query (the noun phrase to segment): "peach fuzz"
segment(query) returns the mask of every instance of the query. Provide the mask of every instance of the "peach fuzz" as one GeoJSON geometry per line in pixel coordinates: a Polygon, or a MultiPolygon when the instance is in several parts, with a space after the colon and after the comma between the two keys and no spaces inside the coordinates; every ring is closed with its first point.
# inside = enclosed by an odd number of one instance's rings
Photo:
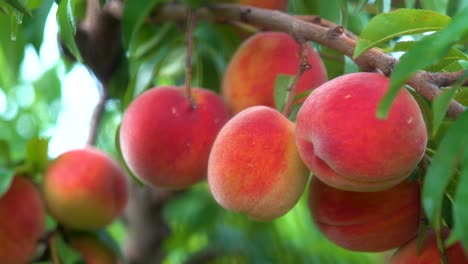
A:
{"type": "Polygon", "coordinates": [[[210,90],[199,88],[192,88],[193,105],[185,95],[183,89],[175,87],[166,86],[151,89],[138,96],[127,109],[123,117],[120,132],[120,142],[123,156],[129,167],[137,176],[145,182],[155,186],[173,189],[179,189],[186,188],[206,178],[209,152],[217,134],[230,117],[229,112],[222,98],[210,90]]]}
{"type": "Polygon", "coordinates": [[[122,213],[128,198],[128,188],[127,175],[119,165],[105,153],[97,149],[90,147],[81,149],[71,150],[62,154],[53,161],[48,168],[45,175],[43,185],[46,204],[51,214],[61,223],[65,226],[76,229],[85,229],[85,230],[101,228],[109,224],[122,213]]]}
{"type": "Polygon", "coordinates": [[[407,180],[394,187],[384,191],[376,192],[353,192],[336,189],[323,183],[316,177],[312,177],[309,192],[309,206],[312,218],[321,232],[330,240],[341,247],[355,251],[376,252],[384,251],[401,246],[416,236],[418,231],[420,212],[420,184],[415,181],[411,182],[407,180]]]}
{"type": "MultiPolygon", "coordinates": [[[[294,75],[297,73],[299,66],[299,58],[298,54],[299,46],[293,37],[285,33],[277,32],[262,32],[254,35],[245,41],[233,55],[226,69],[222,84],[222,95],[226,100],[232,112],[237,113],[248,107],[258,105],[262,105],[274,107],[274,97],[275,79],[279,74],[294,75]]],[[[309,63],[311,66],[311,70],[305,72],[299,80],[297,91],[299,93],[316,87],[327,81],[327,72],[319,56],[310,45],[307,49],[309,63]]]]}
{"type": "MultiPolygon", "coordinates": [[[[411,241],[399,249],[392,257],[389,262],[391,264],[437,264],[441,263],[441,258],[437,247],[437,243],[435,233],[431,230],[424,238],[422,245],[418,254],[417,249],[417,238],[411,241]]],[[[453,264],[468,264],[468,254],[464,250],[460,242],[456,242],[456,243],[445,249],[448,259],[448,263],[453,264]]],[[[448,230],[443,230],[446,231],[443,235],[444,239],[448,237],[448,230]]]]}
{"type": "Polygon", "coordinates": [[[101,241],[96,237],[85,235],[71,236],[69,243],[71,247],[81,254],[82,257],[86,264],[115,264],[119,263],[117,255],[111,248],[107,246],[101,241]]]}
{"type": "Polygon", "coordinates": [[[275,10],[286,10],[286,9],[288,5],[288,1],[286,0],[238,0],[239,4],[254,6],[254,7],[270,9],[275,10]]]}
{"type": "Polygon", "coordinates": [[[327,82],[313,91],[308,97],[299,111],[297,117],[297,135],[296,140],[299,152],[302,158],[311,171],[324,182],[336,188],[353,191],[377,191],[387,189],[397,184],[405,179],[417,165],[424,153],[427,141],[427,133],[425,124],[419,107],[414,99],[406,89],[401,89],[392,105],[388,118],[384,120],[376,118],[377,105],[388,89],[389,79],[377,73],[354,73],[344,75],[327,82]]]}
{"type": "Polygon", "coordinates": [[[295,125],[274,109],[263,106],[254,106],[243,111],[232,118],[222,129],[216,139],[210,154],[208,170],[208,181],[210,189],[216,201],[225,208],[237,212],[243,213],[254,219],[264,221],[272,220],[285,214],[295,205],[303,192],[307,181],[309,172],[298,155],[294,141],[295,125]]]}
{"type": "Polygon", "coordinates": [[[0,197],[0,263],[11,264],[17,264],[30,263],[36,252],[39,241],[45,230],[45,222],[46,212],[39,192],[33,184],[29,180],[22,176],[15,176],[7,192],[0,197]]]}

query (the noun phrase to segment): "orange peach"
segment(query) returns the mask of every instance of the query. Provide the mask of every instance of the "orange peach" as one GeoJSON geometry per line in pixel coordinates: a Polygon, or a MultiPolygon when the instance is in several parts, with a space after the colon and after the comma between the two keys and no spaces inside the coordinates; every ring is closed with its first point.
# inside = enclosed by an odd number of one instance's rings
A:
{"type": "Polygon", "coordinates": [[[295,125],[274,109],[263,106],[254,106],[243,111],[232,118],[221,130],[215,141],[210,155],[208,167],[208,181],[210,189],[216,201],[225,208],[237,212],[244,213],[254,219],[266,221],[274,219],[287,213],[297,202],[304,190],[309,173],[299,156],[294,141],[295,125]]]}
{"type": "Polygon", "coordinates": [[[54,160],[48,168],[44,178],[43,186],[46,203],[51,214],[61,223],[67,227],[78,229],[95,229],[103,227],[109,224],[117,217],[121,214],[126,204],[128,196],[128,187],[127,176],[123,169],[112,159],[105,153],[97,149],[88,146],[87,148],[72,150],[62,154],[54,160]]]}
{"type": "Polygon", "coordinates": [[[111,248],[107,246],[101,241],[96,237],[85,235],[79,235],[70,237],[70,246],[81,254],[83,259],[86,264],[115,264],[119,263],[117,255],[111,248]]]}
{"type": "MultiPolygon", "coordinates": [[[[416,238],[402,247],[394,254],[390,260],[389,264],[437,264],[441,263],[441,258],[437,247],[437,243],[435,233],[432,231],[425,235],[427,236],[424,239],[421,247],[418,254],[417,247],[418,242],[416,238]]],[[[464,250],[460,242],[456,242],[456,243],[445,249],[448,259],[448,263],[453,264],[468,264],[468,253],[464,251],[464,250]]],[[[445,238],[448,237],[448,233],[449,232],[445,233],[445,238]]]]}
{"type": "MultiPolygon", "coordinates": [[[[293,37],[285,33],[275,32],[263,32],[256,34],[245,41],[238,49],[231,59],[225,72],[222,87],[222,94],[233,113],[237,113],[248,107],[258,105],[262,105],[274,107],[274,97],[275,79],[279,74],[294,75],[297,73],[299,66],[299,58],[298,54],[299,46],[293,37]]],[[[307,52],[311,70],[305,72],[300,79],[298,85],[297,89],[299,93],[316,87],[323,83],[327,80],[327,72],[319,56],[310,45],[307,52]]]]}
{"type": "Polygon", "coordinates": [[[0,263],[11,264],[21,264],[30,263],[36,252],[39,241],[45,230],[45,220],[46,212],[40,194],[34,185],[28,180],[22,176],[15,176],[7,192],[0,197],[0,263]]]}
{"type": "Polygon", "coordinates": [[[229,112],[223,100],[213,92],[205,89],[197,88],[192,88],[193,106],[181,88],[167,86],[150,89],[136,98],[127,109],[123,117],[120,132],[120,142],[123,156],[129,167],[141,180],[155,186],[173,189],[180,189],[189,187],[194,184],[205,179],[206,175],[209,153],[216,135],[229,118],[229,112]]]}
{"type": "Polygon", "coordinates": [[[402,245],[416,236],[419,227],[420,207],[420,186],[418,182],[405,181],[394,187],[384,191],[374,192],[353,192],[336,189],[323,183],[317,177],[313,177],[309,188],[309,205],[312,218],[321,232],[330,240],[340,246],[355,251],[378,252],[388,250],[402,245]]]}
{"type": "Polygon", "coordinates": [[[391,108],[388,118],[384,120],[376,117],[377,105],[388,89],[389,79],[379,73],[354,73],[341,76],[325,83],[313,91],[308,97],[299,111],[297,117],[297,144],[300,155],[311,171],[324,182],[336,188],[353,191],[377,191],[387,189],[397,184],[405,179],[417,165],[424,153],[427,141],[427,133],[425,123],[418,105],[409,92],[404,88],[399,92],[391,108]]]}

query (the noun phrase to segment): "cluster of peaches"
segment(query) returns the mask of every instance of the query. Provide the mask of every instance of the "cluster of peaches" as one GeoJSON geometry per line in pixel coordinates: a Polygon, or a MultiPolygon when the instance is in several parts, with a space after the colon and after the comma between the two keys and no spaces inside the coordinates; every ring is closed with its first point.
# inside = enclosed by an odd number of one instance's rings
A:
{"type": "MultiPolygon", "coordinates": [[[[388,78],[378,73],[359,73],[347,74],[328,81],[326,70],[319,55],[308,45],[307,56],[311,69],[302,75],[297,86],[298,92],[313,90],[305,100],[298,99],[296,103],[301,105],[294,122],[274,108],[274,93],[275,79],[278,74],[295,75],[299,68],[298,43],[286,33],[261,32],[246,40],[232,57],[225,73],[220,96],[204,88],[192,88],[190,97],[182,87],[155,87],[138,96],[126,110],[121,125],[120,140],[123,156],[131,171],[144,182],[161,188],[178,189],[187,188],[207,177],[209,188],[215,200],[223,207],[261,221],[273,220],[285,214],[295,206],[305,190],[311,171],[313,175],[309,185],[309,206],[312,218],[325,236],[338,245],[354,251],[379,252],[401,247],[391,259],[391,263],[429,263],[438,263],[440,259],[434,234],[429,233],[420,252],[416,251],[416,239],[421,218],[420,181],[409,178],[424,154],[427,142],[427,130],[418,105],[408,90],[402,88],[394,102],[387,119],[381,120],[376,117],[377,104],[385,93],[389,84],[388,78]]],[[[468,263],[460,243],[448,247],[448,257],[456,263],[468,263]]]]}
{"type": "Polygon", "coordinates": [[[58,246],[57,237],[51,233],[46,235],[46,213],[50,214],[59,223],[66,234],[66,243],[80,254],[86,263],[113,264],[118,263],[118,255],[94,232],[108,225],[115,219],[121,215],[127,201],[128,191],[127,175],[120,165],[103,152],[91,147],[87,147],[83,149],[72,150],[62,154],[50,164],[45,174],[40,191],[25,175],[18,175],[14,177],[8,191],[0,197],[0,264],[27,264],[38,254],[42,254],[46,244],[50,246],[53,254],[54,248],[58,246]]]}

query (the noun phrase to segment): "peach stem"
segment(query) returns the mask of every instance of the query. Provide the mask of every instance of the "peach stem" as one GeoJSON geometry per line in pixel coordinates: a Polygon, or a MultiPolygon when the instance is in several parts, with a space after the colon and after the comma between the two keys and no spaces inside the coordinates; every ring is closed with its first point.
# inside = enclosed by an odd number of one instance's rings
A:
{"type": "Polygon", "coordinates": [[[193,9],[189,9],[188,13],[187,26],[186,40],[187,46],[186,56],[185,77],[185,93],[190,102],[194,105],[193,102],[192,98],[191,89],[192,73],[193,73],[192,67],[192,63],[193,41],[193,30],[195,23],[195,17],[194,13],[195,13],[193,9]]]}
{"type": "Polygon", "coordinates": [[[307,42],[300,43],[299,51],[298,53],[300,58],[299,63],[299,68],[294,80],[288,89],[288,93],[286,102],[283,108],[282,114],[288,118],[291,113],[292,109],[292,105],[293,105],[296,94],[297,86],[300,78],[303,74],[306,71],[311,69],[311,66],[308,61],[307,50],[307,44],[307,42]]]}

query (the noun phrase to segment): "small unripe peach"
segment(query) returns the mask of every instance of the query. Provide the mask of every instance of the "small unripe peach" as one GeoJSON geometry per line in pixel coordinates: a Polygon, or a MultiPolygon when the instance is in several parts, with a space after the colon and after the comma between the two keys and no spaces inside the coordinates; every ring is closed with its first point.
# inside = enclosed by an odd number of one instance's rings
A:
{"type": "MultiPolygon", "coordinates": [[[[226,100],[232,112],[237,113],[244,109],[251,106],[260,105],[274,107],[274,93],[276,77],[281,74],[288,75],[296,75],[299,69],[299,45],[291,36],[285,33],[277,32],[262,32],[254,35],[245,41],[238,49],[231,59],[225,72],[222,87],[222,95],[226,100]]],[[[308,61],[312,68],[305,72],[301,77],[298,83],[297,90],[298,93],[315,88],[327,80],[327,72],[319,56],[311,46],[307,46],[307,53],[308,61]]]]}
{"type": "Polygon", "coordinates": [[[43,185],[44,189],[44,194],[47,206],[50,212],[59,222],[68,227],[79,229],[95,229],[103,227],[109,224],[122,213],[127,201],[128,195],[127,176],[123,169],[111,158],[105,153],[97,149],[90,147],[68,151],[62,154],[53,161],[46,172],[43,185]]]}
{"type": "Polygon", "coordinates": [[[259,220],[272,220],[287,213],[297,202],[304,190],[309,172],[298,155],[294,140],[295,125],[276,110],[263,106],[254,106],[243,111],[232,118],[221,130],[214,144],[210,154],[208,170],[208,181],[210,189],[217,202],[225,208],[238,212],[244,213],[252,218],[259,220]]]}
{"type": "Polygon", "coordinates": [[[409,92],[404,88],[399,92],[392,105],[388,118],[383,120],[376,117],[377,106],[388,89],[389,79],[379,73],[354,73],[341,76],[327,82],[314,90],[308,97],[297,114],[297,144],[300,155],[311,171],[324,182],[336,188],[353,191],[377,191],[387,189],[406,179],[424,155],[427,141],[427,133],[425,123],[418,105],[409,92]]]}
{"type": "Polygon", "coordinates": [[[325,184],[316,177],[313,177],[310,185],[309,196],[309,205],[312,218],[321,232],[329,239],[342,247],[355,251],[379,252],[399,247],[417,235],[420,220],[420,186],[418,182],[405,181],[394,187],[384,191],[374,192],[354,192],[337,189],[325,184]]]}
{"type": "Polygon", "coordinates": [[[288,2],[287,0],[238,0],[239,4],[248,5],[260,8],[263,8],[275,10],[284,10],[287,8],[288,2]]]}
{"type": "Polygon", "coordinates": [[[28,180],[22,176],[15,176],[7,192],[0,197],[0,263],[5,264],[23,264],[30,263],[35,254],[39,241],[45,230],[45,218],[46,214],[44,206],[39,193],[35,186],[28,180]]]}
{"type": "Polygon", "coordinates": [[[166,86],[151,89],[138,96],[130,105],[125,112],[120,129],[120,142],[123,156],[129,167],[140,179],[147,183],[160,187],[174,189],[186,188],[206,178],[209,152],[217,134],[229,118],[229,112],[223,100],[215,93],[206,89],[198,88],[192,88],[192,102],[188,99],[181,88],[166,86]]]}

